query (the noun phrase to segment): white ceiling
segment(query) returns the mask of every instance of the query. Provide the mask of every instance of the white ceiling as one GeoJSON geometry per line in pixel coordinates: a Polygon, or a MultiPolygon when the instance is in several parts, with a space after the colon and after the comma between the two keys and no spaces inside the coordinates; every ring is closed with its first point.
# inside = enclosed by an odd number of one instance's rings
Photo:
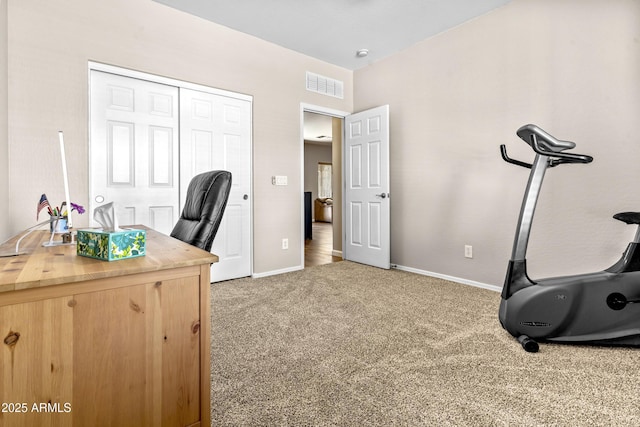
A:
{"type": "Polygon", "coordinates": [[[328,144],[332,142],[332,117],[325,115],[308,112],[304,112],[304,140],[309,141],[328,144]]]}
{"type": "Polygon", "coordinates": [[[352,70],[356,70],[408,47],[420,41],[458,25],[506,4],[512,0],[263,0],[153,0],[166,5],[330,63],[352,70]],[[360,49],[369,49],[369,55],[364,58],[357,58],[356,51],[360,49]]]}

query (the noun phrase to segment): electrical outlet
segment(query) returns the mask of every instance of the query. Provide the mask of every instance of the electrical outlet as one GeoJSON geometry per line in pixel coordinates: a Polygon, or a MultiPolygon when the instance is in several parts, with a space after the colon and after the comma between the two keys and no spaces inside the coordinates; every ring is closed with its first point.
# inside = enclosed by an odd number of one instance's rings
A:
{"type": "Polygon", "coordinates": [[[284,250],[288,249],[289,243],[288,244],[288,240],[287,238],[283,238],[282,241],[282,249],[284,250]]]}
{"type": "Polygon", "coordinates": [[[465,245],[464,250],[465,251],[464,254],[465,258],[473,258],[473,254],[472,247],[471,245],[465,245]]]}

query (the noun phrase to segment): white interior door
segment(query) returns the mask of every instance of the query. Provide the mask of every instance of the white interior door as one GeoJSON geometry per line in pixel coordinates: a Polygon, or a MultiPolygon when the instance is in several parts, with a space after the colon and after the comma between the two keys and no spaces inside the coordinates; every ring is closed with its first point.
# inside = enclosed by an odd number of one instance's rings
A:
{"type": "Polygon", "coordinates": [[[211,251],[219,257],[219,262],[213,265],[211,271],[212,282],[232,279],[251,275],[251,213],[252,209],[251,174],[251,103],[248,101],[190,89],[180,89],[181,128],[180,133],[181,144],[180,149],[181,208],[184,204],[187,188],[192,177],[200,173],[213,170],[226,170],[232,173],[232,186],[226,209],[211,251]]]}
{"type": "Polygon", "coordinates": [[[390,269],[390,204],[389,181],[389,106],[385,105],[351,115],[345,118],[344,164],[345,199],[345,244],[343,250],[345,259],[386,269],[390,269]]]}
{"type": "MultiPolygon", "coordinates": [[[[178,136],[178,87],[169,86],[92,70],[91,75],[91,106],[90,214],[92,218],[94,208],[104,203],[113,201],[116,206],[116,213],[120,225],[142,224],[168,235],[179,217],[178,136]]],[[[99,225],[92,220],[93,227],[99,225]]]]}

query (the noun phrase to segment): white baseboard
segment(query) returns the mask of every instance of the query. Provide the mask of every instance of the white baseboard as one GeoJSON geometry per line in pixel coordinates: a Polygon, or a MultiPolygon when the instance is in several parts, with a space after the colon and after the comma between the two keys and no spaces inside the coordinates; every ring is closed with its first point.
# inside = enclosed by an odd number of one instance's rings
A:
{"type": "Polygon", "coordinates": [[[472,286],[490,290],[497,292],[502,292],[502,287],[497,286],[460,278],[418,269],[415,268],[397,265],[395,264],[393,268],[400,270],[418,274],[442,279],[458,283],[472,286]]]}
{"type": "Polygon", "coordinates": [[[296,271],[304,269],[304,267],[302,266],[296,266],[287,268],[284,269],[276,270],[260,273],[253,273],[252,278],[260,278],[265,277],[282,274],[296,271]]]}
{"type": "Polygon", "coordinates": [[[332,250],[332,256],[338,257],[342,258],[342,251],[334,250],[332,250]]]}
{"type": "MultiPolygon", "coordinates": [[[[502,287],[497,286],[475,281],[437,273],[400,265],[392,265],[392,268],[413,273],[442,279],[457,283],[473,286],[497,292],[502,292],[502,287]]],[[[296,271],[303,270],[304,266],[296,266],[288,268],[253,274],[251,278],[259,278],[282,274],[296,271]]],[[[342,256],[342,252],[338,251],[334,251],[333,256],[342,256]]]]}

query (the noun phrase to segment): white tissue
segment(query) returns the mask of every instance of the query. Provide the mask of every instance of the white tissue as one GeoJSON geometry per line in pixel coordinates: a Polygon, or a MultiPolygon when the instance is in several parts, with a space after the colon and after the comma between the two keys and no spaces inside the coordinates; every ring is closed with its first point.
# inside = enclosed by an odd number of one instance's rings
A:
{"type": "Polygon", "coordinates": [[[94,209],[94,220],[100,224],[105,232],[112,232],[119,231],[117,218],[115,213],[115,209],[114,202],[110,202],[105,204],[94,209]]]}

